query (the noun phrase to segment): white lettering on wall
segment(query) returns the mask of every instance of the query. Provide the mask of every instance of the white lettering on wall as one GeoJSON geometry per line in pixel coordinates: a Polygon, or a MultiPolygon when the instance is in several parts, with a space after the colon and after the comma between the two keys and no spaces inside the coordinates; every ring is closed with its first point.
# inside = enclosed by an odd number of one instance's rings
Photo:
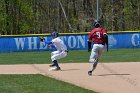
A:
{"type": "Polygon", "coordinates": [[[81,37],[83,36],[78,36],[78,42],[77,40],[78,45],[77,48],[84,47],[85,47],[85,36],[81,37]],[[80,46],[80,42],[81,44],[83,46],[80,46]]]}
{"type": "MultiPolygon", "coordinates": [[[[25,38],[21,37],[23,38],[14,38],[15,40],[16,45],[17,49],[18,50],[22,49],[23,51],[24,49],[31,50],[45,49],[49,48],[44,42],[40,42],[38,37],[23,37],[25,38]]],[[[73,48],[77,49],[78,48],[85,48],[85,42],[86,36],[67,36],[69,37],[65,36],[61,36],[60,38],[64,41],[67,46],[68,47],[72,49],[73,48]]],[[[47,40],[47,37],[45,37],[45,40],[47,40]]]]}
{"type": "Polygon", "coordinates": [[[18,50],[19,50],[20,46],[23,51],[24,47],[25,38],[15,38],[14,37],[16,44],[18,50]]]}
{"type": "Polygon", "coordinates": [[[133,34],[131,40],[133,46],[138,46],[139,45],[139,41],[134,39],[139,38],[140,38],[139,35],[140,34],[133,34]]]}
{"type": "Polygon", "coordinates": [[[28,49],[30,50],[35,49],[37,49],[37,37],[28,37],[28,41],[29,47],[28,49]],[[33,45],[33,46],[32,47],[32,45],[33,45]]]}
{"type": "Polygon", "coordinates": [[[72,48],[76,47],[76,40],[75,36],[69,36],[68,41],[68,45],[71,49],[72,48]]]}

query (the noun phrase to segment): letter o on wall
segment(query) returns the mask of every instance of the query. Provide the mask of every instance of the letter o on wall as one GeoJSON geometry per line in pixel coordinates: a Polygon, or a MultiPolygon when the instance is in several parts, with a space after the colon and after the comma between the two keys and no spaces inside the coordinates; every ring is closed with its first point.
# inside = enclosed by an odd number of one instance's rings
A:
{"type": "Polygon", "coordinates": [[[139,34],[133,34],[131,40],[133,46],[138,46],[139,45],[139,41],[134,40],[137,39],[135,38],[139,39],[139,34]]]}
{"type": "Polygon", "coordinates": [[[70,36],[68,39],[68,45],[71,49],[72,48],[76,47],[76,40],[75,36],[70,36]]]}

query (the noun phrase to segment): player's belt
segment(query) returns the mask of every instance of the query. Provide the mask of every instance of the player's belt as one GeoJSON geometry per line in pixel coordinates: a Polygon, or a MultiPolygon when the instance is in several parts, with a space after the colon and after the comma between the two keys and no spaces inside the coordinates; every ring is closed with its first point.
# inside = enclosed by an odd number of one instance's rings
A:
{"type": "Polygon", "coordinates": [[[106,44],[96,43],[94,44],[99,44],[104,45],[106,44]]]}

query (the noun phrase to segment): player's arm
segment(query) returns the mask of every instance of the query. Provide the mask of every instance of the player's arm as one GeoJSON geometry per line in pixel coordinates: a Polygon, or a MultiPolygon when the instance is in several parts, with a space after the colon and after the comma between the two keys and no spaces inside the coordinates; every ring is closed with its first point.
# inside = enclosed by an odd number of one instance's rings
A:
{"type": "Polygon", "coordinates": [[[108,35],[106,34],[103,35],[105,42],[107,51],[108,53],[108,35]]]}
{"type": "Polygon", "coordinates": [[[88,40],[88,52],[92,51],[91,50],[91,41],[88,40]]]}
{"type": "Polygon", "coordinates": [[[44,43],[53,48],[56,48],[52,41],[49,41],[45,40],[44,43]]]}
{"type": "Polygon", "coordinates": [[[50,47],[55,48],[55,46],[54,46],[52,41],[48,41],[44,39],[46,38],[42,37],[40,37],[40,41],[43,42],[49,46],[52,46],[50,47]]]}
{"type": "Polygon", "coordinates": [[[90,52],[92,48],[91,46],[92,40],[92,32],[91,32],[88,37],[88,52],[90,52]]]}
{"type": "Polygon", "coordinates": [[[51,41],[44,40],[44,43],[48,45],[48,46],[52,46],[53,44],[53,42],[51,41]]]}

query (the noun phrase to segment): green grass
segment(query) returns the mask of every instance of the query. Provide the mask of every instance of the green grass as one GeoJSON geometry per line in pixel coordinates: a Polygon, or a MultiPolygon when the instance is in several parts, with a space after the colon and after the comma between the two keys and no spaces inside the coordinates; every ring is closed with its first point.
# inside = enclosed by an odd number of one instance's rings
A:
{"type": "Polygon", "coordinates": [[[43,76],[38,74],[39,75],[0,75],[0,93],[96,93],[90,90],[84,89],[74,85],[70,84],[60,81],[47,77],[43,76]]]}
{"type": "MultiPolygon", "coordinates": [[[[0,93],[95,93],[95,92],[78,87],[73,85],[47,77],[40,75],[0,75],[0,93]]],[[[46,52],[23,52],[5,53],[0,53],[0,64],[45,64],[52,63],[50,59],[50,52],[48,51],[46,52]]],[[[140,56],[139,58],[140,50],[140,49],[112,49],[108,51],[110,52],[105,52],[102,56],[100,60],[102,62],[140,62],[140,56]]],[[[87,50],[83,50],[85,51],[71,51],[69,52],[67,57],[59,60],[60,63],[70,63],[75,62],[73,63],[82,62],[88,62],[90,54],[87,50]]]]}
{"type": "Polygon", "coordinates": [[[140,62],[140,49],[113,49],[108,52],[103,54],[100,61],[103,62],[140,62]]]}
{"type": "MultiPolygon", "coordinates": [[[[50,52],[48,51],[46,52],[22,52],[6,53],[0,53],[0,64],[35,64],[33,63],[38,64],[45,64],[52,63],[50,57],[50,52]]],[[[140,62],[140,56],[139,58],[140,50],[140,49],[113,49],[109,50],[109,52],[105,52],[101,57],[100,61],[103,62],[140,62]]],[[[75,62],[73,63],[78,62],[88,62],[90,54],[90,53],[86,51],[88,50],[81,51],[77,50],[79,51],[71,51],[69,52],[67,57],[59,60],[59,63],[70,63],[75,62]]]]}

